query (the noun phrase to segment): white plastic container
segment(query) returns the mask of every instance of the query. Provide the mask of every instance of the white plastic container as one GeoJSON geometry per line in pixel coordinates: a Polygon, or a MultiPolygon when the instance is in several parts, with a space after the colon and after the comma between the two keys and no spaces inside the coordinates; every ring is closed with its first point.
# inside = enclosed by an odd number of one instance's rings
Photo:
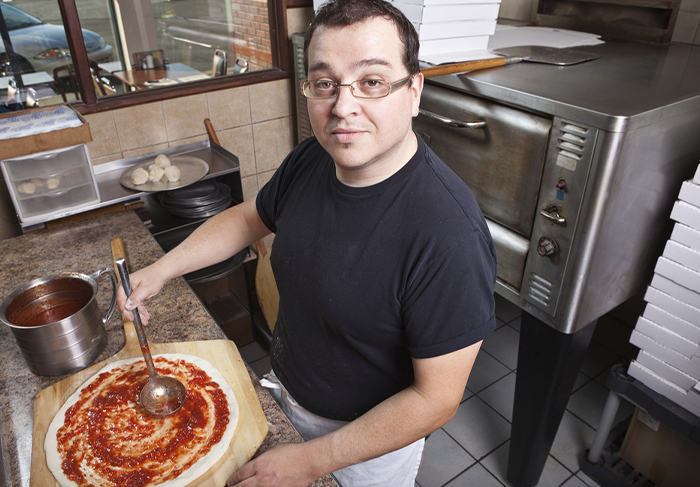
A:
{"type": "Polygon", "coordinates": [[[24,224],[38,223],[52,220],[73,214],[77,209],[95,204],[100,202],[100,195],[86,144],[80,145],[9,159],[1,161],[3,175],[19,219],[24,224]]]}

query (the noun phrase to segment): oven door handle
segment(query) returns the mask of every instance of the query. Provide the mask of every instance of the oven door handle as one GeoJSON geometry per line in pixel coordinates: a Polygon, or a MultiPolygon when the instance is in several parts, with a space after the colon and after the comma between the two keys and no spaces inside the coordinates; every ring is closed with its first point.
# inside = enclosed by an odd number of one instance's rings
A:
{"type": "Polygon", "coordinates": [[[482,121],[474,121],[470,122],[466,121],[460,121],[452,119],[430,112],[426,110],[420,109],[419,113],[424,116],[431,119],[452,127],[474,129],[482,128],[486,126],[486,122],[482,121]]]}

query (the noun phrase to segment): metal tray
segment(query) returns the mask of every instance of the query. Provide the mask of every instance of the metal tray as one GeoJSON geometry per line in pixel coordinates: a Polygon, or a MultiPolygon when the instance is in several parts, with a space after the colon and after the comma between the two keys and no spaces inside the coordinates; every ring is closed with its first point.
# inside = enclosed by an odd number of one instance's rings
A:
{"type": "Polygon", "coordinates": [[[123,172],[120,177],[120,183],[125,187],[134,190],[148,192],[166,191],[181,188],[187,186],[196,182],[203,178],[209,171],[209,166],[205,161],[199,158],[191,156],[170,156],[171,163],[180,169],[180,180],[173,182],[169,182],[164,176],[161,180],[154,182],[149,181],[140,185],[135,185],[131,180],[131,175],[136,168],[143,168],[147,170],[149,166],[155,162],[155,158],[130,167],[123,172]]]}

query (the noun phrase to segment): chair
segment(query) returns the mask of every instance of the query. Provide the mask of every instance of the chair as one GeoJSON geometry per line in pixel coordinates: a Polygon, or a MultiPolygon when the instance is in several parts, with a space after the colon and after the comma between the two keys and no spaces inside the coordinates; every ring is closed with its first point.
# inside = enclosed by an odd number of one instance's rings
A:
{"type": "Polygon", "coordinates": [[[234,74],[242,74],[248,71],[248,61],[240,57],[237,57],[235,61],[234,68],[234,74]]]}
{"type": "Polygon", "coordinates": [[[116,94],[117,92],[111,81],[107,77],[100,75],[101,68],[99,66],[97,62],[90,60],[89,62],[91,75],[94,87],[99,97],[100,96],[106,96],[116,94]]]}
{"type": "Polygon", "coordinates": [[[52,74],[55,81],[55,85],[61,95],[64,102],[67,102],[67,94],[71,92],[75,94],[75,99],[80,99],[80,93],[74,68],[72,64],[68,64],[54,69],[52,74]],[[66,91],[66,86],[71,89],[67,90],[66,91]],[[63,73],[67,73],[64,77],[63,73]]]}
{"type": "Polygon", "coordinates": [[[212,77],[223,76],[227,74],[227,58],[226,53],[222,50],[216,49],[214,54],[212,66],[212,77]]]}

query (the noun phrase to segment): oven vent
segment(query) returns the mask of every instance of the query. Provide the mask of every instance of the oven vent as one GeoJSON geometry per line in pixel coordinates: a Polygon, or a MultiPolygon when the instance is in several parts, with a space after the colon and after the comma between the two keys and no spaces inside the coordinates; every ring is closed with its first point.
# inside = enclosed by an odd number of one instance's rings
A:
{"type": "Polygon", "coordinates": [[[538,275],[533,273],[531,276],[528,294],[534,300],[545,306],[549,306],[552,290],[552,283],[538,275]]]}
{"type": "Polygon", "coordinates": [[[303,65],[303,52],[304,38],[303,34],[294,34],[292,37],[293,51],[295,92],[297,116],[297,141],[299,142],[313,135],[313,131],[310,123],[306,100],[300,95],[300,85],[301,81],[305,80],[306,76],[303,65]]]}
{"type": "Polygon", "coordinates": [[[585,127],[562,121],[559,136],[557,140],[557,148],[559,155],[557,163],[565,167],[569,167],[577,161],[581,160],[586,149],[586,145],[589,139],[588,136],[589,129],[585,127]],[[572,163],[568,164],[561,160],[562,156],[572,160],[572,163]]]}

